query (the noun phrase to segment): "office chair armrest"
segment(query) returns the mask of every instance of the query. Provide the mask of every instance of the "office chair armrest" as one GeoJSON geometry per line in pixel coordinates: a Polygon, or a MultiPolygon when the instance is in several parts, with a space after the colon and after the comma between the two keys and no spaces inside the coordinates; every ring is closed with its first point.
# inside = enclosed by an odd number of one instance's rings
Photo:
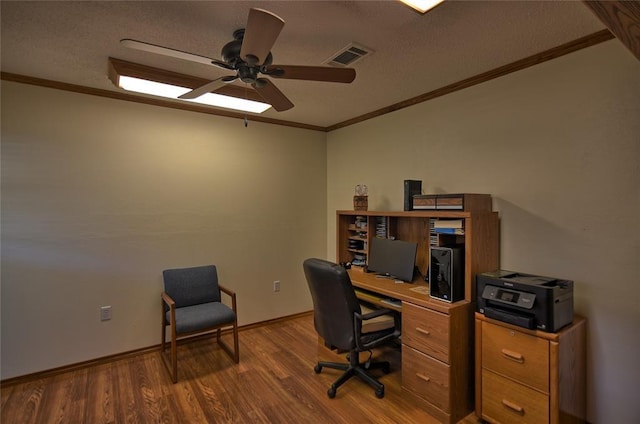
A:
{"type": "MultiPolygon", "coordinates": [[[[356,347],[361,351],[368,350],[370,347],[368,342],[363,344],[362,333],[362,322],[382,315],[393,315],[395,331],[386,335],[381,339],[389,340],[400,335],[400,315],[395,311],[385,308],[381,308],[366,314],[360,314],[356,312],[354,314],[355,319],[354,324],[356,347]]],[[[373,345],[378,344],[378,340],[373,341],[373,345]]]]}
{"type": "Polygon", "coordinates": [[[398,313],[392,310],[384,308],[380,308],[366,314],[360,314],[356,312],[354,314],[355,319],[354,323],[356,338],[359,339],[361,335],[362,322],[384,315],[392,315],[394,318],[394,325],[396,329],[400,328],[400,317],[398,313]]]}
{"type": "Polygon", "coordinates": [[[237,313],[236,299],[236,295],[235,291],[232,290],[221,285],[219,285],[220,290],[221,292],[226,294],[227,295],[231,298],[232,306],[232,310],[237,313]]]}

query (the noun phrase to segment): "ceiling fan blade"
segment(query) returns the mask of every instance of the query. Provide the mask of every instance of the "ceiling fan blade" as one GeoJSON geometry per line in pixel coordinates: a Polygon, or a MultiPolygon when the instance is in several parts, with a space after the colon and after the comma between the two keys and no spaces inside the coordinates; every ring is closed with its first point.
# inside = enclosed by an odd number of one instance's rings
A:
{"type": "Polygon", "coordinates": [[[221,77],[194,89],[178,97],[179,99],[183,99],[188,100],[197,98],[205,94],[216,90],[226,85],[229,81],[225,80],[225,77],[221,77]]]}
{"type": "Polygon", "coordinates": [[[157,45],[136,40],[130,39],[123,39],[119,42],[125,47],[149,52],[181,59],[184,60],[210,65],[214,59],[190,53],[157,45]]]}
{"type": "Polygon", "coordinates": [[[271,65],[266,67],[265,74],[275,78],[306,80],[345,83],[350,83],[356,78],[356,71],[352,68],[339,68],[319,66],[278,65],[271,65]]]}
{"type": "Polygon", "coordinates": [[[266,79],[262,79],[264,85],[260,86],[253,84],[252,85],[254,88],[262,97],[267,103],[271,104],[274,109],[279,112],[284,111],[290,109],[294,106],[288,98],[270,81],[266,79]]]}
{"type": "Polygon", "coordinates": [[[240,57],[248,63],[252,65],[263,64],[282,29],[285,23],[283,19],[268,11],[257,8],[250,8],[248,19],[244,34],[241,48],[240,57]]]}

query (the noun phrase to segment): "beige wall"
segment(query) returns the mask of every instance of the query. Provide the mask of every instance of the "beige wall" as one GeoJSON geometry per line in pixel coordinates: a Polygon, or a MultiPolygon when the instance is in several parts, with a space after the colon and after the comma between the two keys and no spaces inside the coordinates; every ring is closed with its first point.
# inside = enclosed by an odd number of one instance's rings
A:
{"type": "Polygon", "coordinates": [[[575,280],[575,311],[588,317],[588,418],[595,423],[628,423],[640,421],[637,384],[640,379],[640,339],[637,335],[640,313],[640,62],[614,40],[462,91],[330,133],[328,137],[328,258],[335,258],[335,209],[352,209],[353,185],[364,182],[369,187],[369,210],[403,210],[403,179],[420,179],[427,193],[454,192],[491,193],[501,220],[501,265],[507,269],[575,280]]]}
{"type": "Polygon", "coordinates": [[[248,128],[239,120],[137,104],[2,81],[2,380],[160,343],[160,297],[163,269],[212,263],[218,265],[221,282],[237,292],[240,324],[252,323],[310,310],[312,306],[302,271],[303,258],[324,255],[326,251],[326,152],[325,133],[250,122],[248,128]],[[111,304],[114,319],[100,323],[99,307],[111,304]],[[272,281],[281,280],[281,293],[272,292],[272,281]]]}
{"type": "Polygon", "coordinates": [[[335,257],[335,209],[350,209],[354,184],[369,184],[371,210],[402,210],[402,180],[421,179],[427,192],[482,192],[492,194],[501,218],[501,264],[506,269],[575,279],[576,311],[589,319],[588,392],[590,422],[636,422],[640,414],[636,387],[640,377],[640,339],[635,335],[640,319],[639,265],[640,249],[640,64],[615,40],[435,100],[327,134],[256,123],[245,129],[240,121],[10,83],[2,81],[2,379],[159,343],[158,314],[162,268],[216,262],[223,282],[238,292],[242,325],[311,309],[311,304],[299,264],[307,256],[335,257]],[[113,320],[99,322],[99,306],[113,305],[113,320]],[[280,295],[270,291],[274,279],[283,281],[280,295]]]}

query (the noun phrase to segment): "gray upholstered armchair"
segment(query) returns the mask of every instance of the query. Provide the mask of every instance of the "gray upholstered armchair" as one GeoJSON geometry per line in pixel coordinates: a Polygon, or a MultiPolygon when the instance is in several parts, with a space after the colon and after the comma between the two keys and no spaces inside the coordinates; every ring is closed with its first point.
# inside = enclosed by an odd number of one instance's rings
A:
{"type": "Polygon", "coordinates": [[[213,265],[195,267],[163,270],[164,290],[161,296],[162,300],[162,334],[161,355],[170,373],[173,382],[177,383],[177,339],[215,330],[217,342],[234,361],[238,363],[239,357],[236,294],[232,291],[218,284],[217,268],[213,265]],[[221,330],[226,327],[231,327],[234,341],[234,349],[221,340],[221,330]],[[170,359],[166,354],[166,326],[170,327],[171,338],[170,359]],[[231,300],[231,308],[222,302],[222,293],[226,294],[231,300]]]}

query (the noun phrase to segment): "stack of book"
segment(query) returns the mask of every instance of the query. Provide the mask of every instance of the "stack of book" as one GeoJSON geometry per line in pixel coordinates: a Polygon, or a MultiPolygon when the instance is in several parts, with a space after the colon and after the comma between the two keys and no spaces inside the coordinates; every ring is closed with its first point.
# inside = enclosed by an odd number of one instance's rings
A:
{"type": "Polygon", "coordinates": [[[464,219],[441,219],[439,220],[433,220],[433,230],[435,233],[446,234],[464,235],[464,219]]]}
{"type": "Polygon", "coordinates": [[[429,224],[429,229],[430,245],[433,246],[438,246],[438,237],[436,233],[435,232],[435,224],[438,220],[439,219],[431,218],[429,224]]]}
{"type": "Polygon", "coordinates": [[[376,237],[381,238],[386,238],[388,237],[387,226],[387,221],[385,217],[376,217],[376,237]]]}

